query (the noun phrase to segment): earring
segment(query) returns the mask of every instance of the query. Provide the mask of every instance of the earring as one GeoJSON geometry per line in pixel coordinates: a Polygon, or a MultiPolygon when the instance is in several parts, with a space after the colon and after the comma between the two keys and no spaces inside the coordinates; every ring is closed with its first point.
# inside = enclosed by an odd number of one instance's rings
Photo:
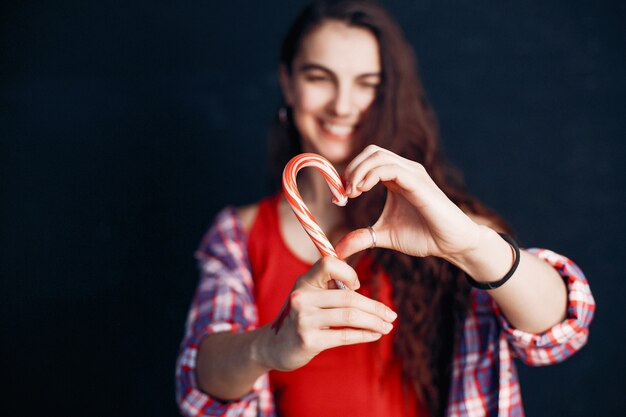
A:
{"type": "Polygon", "coordinates": [[[281,106],[278,110],[278,118],[280,122],[283,126],[286,126],[288,123],[288,115],[287,108],[283,106],[281,106]]]}

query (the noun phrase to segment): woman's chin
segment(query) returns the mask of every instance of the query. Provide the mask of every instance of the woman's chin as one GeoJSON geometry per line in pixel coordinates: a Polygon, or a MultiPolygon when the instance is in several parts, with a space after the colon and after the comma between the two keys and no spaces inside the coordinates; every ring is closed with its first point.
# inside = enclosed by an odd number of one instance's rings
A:
{"type": "Polygon", "coordinates": [[[349,144],[347,142],[329,141],[323,141],[326,143],[310,144],[303,147],[303,152],[310,152],[318,154],[325,158],[332,164],[337,167],[337,166],[344,165],[348,163],[347,159],[350,157],[351,151],[349,144]]]}
{"type": "Polygon", "coordinates": [[[336,168],[347,165],[349,156],[350,156],[350,152],[345,150],[339,151],[326,151],[316,152],[328,160],[336,168]]]}

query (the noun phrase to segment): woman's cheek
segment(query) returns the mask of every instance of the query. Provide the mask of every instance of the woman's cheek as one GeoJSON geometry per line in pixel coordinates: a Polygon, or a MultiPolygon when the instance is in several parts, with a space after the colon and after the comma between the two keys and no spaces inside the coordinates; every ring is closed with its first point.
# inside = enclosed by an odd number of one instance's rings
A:
{"type": "Polygon", "coordinates": [[[332,92],[327,86],[321,85],[308,85],[301,90],[300,98],[302,111],[316,112],[325,107],[332,98],[332,92]]]}
{"type": "Polygon", "coordinates": [[[356,101],[358,104],[358,106],[361,111],[365,111],[375,100],[376,94],[375,90],[370,90],[367,89],[363,90],[359,90],[356,94],[356,101]]]}

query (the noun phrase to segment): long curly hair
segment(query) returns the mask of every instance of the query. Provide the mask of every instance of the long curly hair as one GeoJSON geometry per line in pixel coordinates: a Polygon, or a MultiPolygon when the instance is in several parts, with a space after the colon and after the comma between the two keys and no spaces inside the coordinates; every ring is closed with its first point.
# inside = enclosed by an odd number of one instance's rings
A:
{"type": "MultiPolygon", "coordinates": [[[[509,231],[509,227],[501,218],[465,191],[461,175],[445,161],[439,148],[439,136],[436,118],[419,79],[414,55],[399,26],[385,10],[373,1],[355,0],[315,1],[303,10],[293,23],[284,40],[281,51],[281,63],[291,74],[293,62],[306,35],[323,22],[333,20],[371,31],[378,39],[382,71],[382,79],[374,102],[364,115],[352,150],[355,157],[370,142],[422,164],[435,182],[451,200],[465,211],[485,218],[502,230],[509,231]]],[[[435,257],[417,258],[389,250],[373,249],[372,256],[376,265],[390,277],[393,287],[394,301],[400,317],[394,342],[395,349],[402,359],[404,375],[408,384],[412,385],[419,401],[428,408],[432,416],[444,415],[448,400],[453,350],[467,310],[470,290],[462,271],[443,260],[435,257]]],[[[275,185],[279,184],[282,169],[290,158],[301,152],[300,137],[288,110],[286,122],[275,119],[270,132],[270,159],[275,185]]],[[[386,189],[379,185],[350,203],[346,211],[346,225],[352,229],[365,227],[374,223],[382,211],[386,196],[386,189]]]]}

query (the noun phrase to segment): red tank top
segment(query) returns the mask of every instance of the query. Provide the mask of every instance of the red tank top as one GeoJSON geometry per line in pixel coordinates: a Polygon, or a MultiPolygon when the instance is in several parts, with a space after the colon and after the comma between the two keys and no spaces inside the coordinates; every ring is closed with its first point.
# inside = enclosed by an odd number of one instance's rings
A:
{"type": "MultiPolygon", "coordinates": [[[[390,335],[384,336],[377,342],[338,347],[322,352],[302,368],[291,372],[270,371],[270,382],[279,416],[317,417],[358,416],[415,417],[428,415],[419,408],[412,389],[402,381],[401,362],[393,352],[392,339],[395,328],[390,335]]],[[[310,269],[311,265],[298,258],[286,245],[279,229],[278,206],[280,194],[263,200],[259,204],[257,216],[249,233],[248,248],[255,285],[255,293],[261,326],[274,321],[293,286],[295,279],[310,269]]],[[[374,282],[370,272],[371,260],[364,255],[355,268],[361,282],[360,293],[372,298],[374,282]]],[[[387,277],[383,275],[378,284],[377,299],[394,309],[391,286],[387,277]]]]}

